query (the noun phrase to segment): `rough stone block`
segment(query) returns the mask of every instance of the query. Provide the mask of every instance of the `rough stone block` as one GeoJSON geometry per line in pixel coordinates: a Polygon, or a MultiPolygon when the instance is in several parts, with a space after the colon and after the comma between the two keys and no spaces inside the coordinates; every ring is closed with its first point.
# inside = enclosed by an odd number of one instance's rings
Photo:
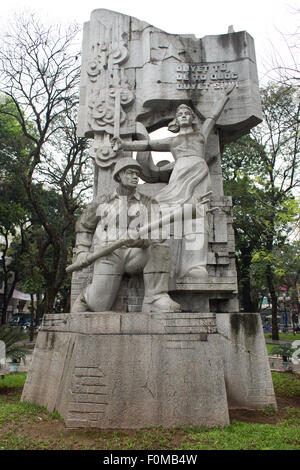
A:
{"type": "Polygon", "coordinates": [[[229,424],[222,360],[219,351],[219,336],[216,331],[216,322],[214,314],[154,314],[150,315],[136,314],[118,314],[112,312],[103,314],[92,313],[88,314],[69,315],[68,322],[63,314],[60,323],[57,314],[53,318],[47,317],[39,335],[38,348],[35,352],[43,362],[43,368],[33,359],[21,400],[35,402],[47,406],[50,410],[57,409],[69,427],[136,428],[158,425],[170,426],[187,425],[223,426],[229,424]],[[58,365],[52,359],[56,345],[66,360],[58,365]],[[61,346],[61,341],[67,334],[73,346],[71,354],[67,355],[68,347],[65,340],[61,346]],[[49,355],[49,341],[54,351],[49,355]],[[55,376],[64,379],[55,381],[55,376]]]}
{"type": "Polygon", "coordinates": [[[159,425],[170,427],[184,425],[224,426],[229,424],[228,407],[259,408],[276,404],[260,319],[256,314],[202,314],[196,313],[156,314],[151,315],[110,312],[66,315],[47,315],[40,331],[22,396],[22,400],[40,404],[52,411],[56,408],[64,419],[67,427],[74,428],[140,428],[159,425]]]}

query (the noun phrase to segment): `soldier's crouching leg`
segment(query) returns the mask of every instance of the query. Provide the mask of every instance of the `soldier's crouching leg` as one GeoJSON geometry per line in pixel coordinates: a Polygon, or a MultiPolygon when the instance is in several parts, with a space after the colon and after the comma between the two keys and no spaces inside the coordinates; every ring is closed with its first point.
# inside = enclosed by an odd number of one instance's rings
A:
{"type": "Polygon", "coordinates": [[[180,305],[172,300],[168,294],[168,283],[169,279],[171,262],[170,247],[166,242],[156,243],[152,243],[147,249],[147,261],[144,270],[144,278],[145,294],[142,309],[143,313],[154,312],[175,312],[181,310],[180,305]]]}
{"type": "Polygon", "coordinates": [[[109,311],[113,304],[119,288],[122,277],[122,266],[123,262],[121,250],[115,250],[117,251],[108,256],[100,259],[95,262],[92,281],[82,292],[75,301],[71,311],[73,313],[77,313],[89,311],[100,312],[109,311]]]}
{"type": "Polygon", "coordinates": [[[92,283],[87,288],[85,294],[85,299],[91,310],[97,312],[102,312],[110,310],[114,302],[121,282],[123,271],[123,255],[122,250],[117,250],[110,255],[100,259],[95,262],[92,283]]]}

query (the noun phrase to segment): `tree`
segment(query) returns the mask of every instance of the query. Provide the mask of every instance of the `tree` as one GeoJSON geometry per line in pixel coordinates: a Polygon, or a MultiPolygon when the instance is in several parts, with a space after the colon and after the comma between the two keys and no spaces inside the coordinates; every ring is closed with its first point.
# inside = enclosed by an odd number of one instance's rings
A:
{"type": "Polygon", "coordinates": [[[6,325],[2,325],[0,328],[0,341],[4,341],[6,349],[6,356],[14,362],[20,362],[22,359],[25,363],[26,354],[30,351],[26,347],[22,345],[22,341],[26,341],[26,335],[18,329],[13,327],[10,327],[6,325]]]}
{"type": "Polygon", "coordinates": [[[25,250],[25,233],[28,220],[28,214],[24,205],[19,202],[20,198],[20,192],[11,182],[3,181],[0,184],[0,232],[2,240],[0,244],[1,252],[1,262],[0,279],[3,285],[2,323],[6,323],[8,306],[19,278],[18,262],[20,257],[25,250]],[[12,238],[16,235],[17,231],[20,233],[19,239],[19,243],[14,253],[14,257],[10,251],[10,245],[12,238]]]}
{"type": "Polygon", "coordinates": [[[299,103],[295,98],[296,90],[276,85],[271,85],[262,90],[262,104],[264,120],[262,124],[252,130],[251,135],[238,142],[235,147],[228,147],[224,153],[223,160],[227,161],[224,173],[226,180],[225,189],[229,192],[234,187],[236,191],[234,199],[234,209],[238,247],[241,253],[249,251],[247,273],[251,271],[249,257],[252,265],[254,259],[256,263],[260,262],[261,275],[265,277],[272,304],[272,338],[278,340],[277,312],[276,267],[276,251],[286,241],[291,226],[295,221],[299,211],[293,192],[300,184],[299,168],[300,162],[299,155],[299,103]],[[245,197],[243,185],[247,188],[250,197],[245,197]],[[235,171],[228,171],[231,165],[235,171]]]}
{"type": "Polygon", "coordinates": [[[5,104],[1,106],[0,114],[9,116],[21,127],[23,135],[32,145],[26,154],[16,153],[16,175],[22,183],[34,214],[42,228],[38,244],[38,257],[37,262],[45,281],[44,311],[52,312],[55,297],[66,276],[65,270],[68,255],[67,240],[73,230],[75,214],[81,203],[81,192],[86,186],[85,171],[88,166],[86,152],[87,140],[78,138],[75,124],[80,70],[76,45],[78,29],[76,25],[64,30],[58,26],[45,27],[32,16],[28,18],[20,17],[16,20],[15,27],[3,37],[0,52],[0,71],[3,85],[2,90],[14,104],[14,110],[9,109],[5,104]],[[40,184],[43,180],[43,189],[51,188],[60,196],[54,205],[56,213],[49,211],[50,206],[41,197],[40,184]]]}
{"type": "Polygon", "coordinates": [[[256,191],[258,190],[253,179],[260,174],[260,156],[261,148],[257,143],[249,134],[241,138],[230,146],[226,146],[222,156],[222,163],[225,194],[232,196],[234,221],[234,227],[236,246],[236,259],[239,287],[240,304],[244,312],[253,312],[257,310],[257,297],[253,295],[253,286],[251,276],[252,258],[258,246],[261,246],[261,239],[264,227],[264,222],[259,215],[261,211],[260,203],[256,196],[256,191]]]}
{"type": "Polygon", "coordinates": [[[260,186],[264,188],[264,198],[261,202],[265,209],[265,236],[263,249],[260,253],[266,265],[266,277],[272,303],[272,339],[278,339],[277,313],[277,295],[274,278],[274,249],[283,237],[288,234],[288,230],[284,233],[282,225],[288,229],[288,225],[294,221],[299,212],[296,207],[292,191],[300,186],[300,176],[298,171],[300,164],[300,140],[299,125],[300,101],[295,99],[296,90],[289,87],[271,85],[262,91],[262,102],[264,121],[262,125],[252,131],[258,143],[263,147],[262,160],[266,181],[259,180],[260,186]]]}
{"type": "MultiPolygon", "coordinates": [[[[25,233],[30,223],[30,209],[24,189],[16,177],[16,155],[22,156],[30,150],[30,142],[23,135],[21,127],[11,116],[0,114],[0,208],[1,262],[0,279],[3,284],[3,297],[1,321],[6,324],[7,316],[7,309],[19,278],[19,258],[25,250],[25,233]],[[18,232],[18,242],[13,254],[10,247],[11,242],[18,232]]],[[[14,102],[7,99],[4,104],[11,113],[15,109],[14,102]]]]}
{"type": "MultiPolygon", "coordinates": [[[[282,86],[294,88],[299,86],[300,77],[299,70],[300,37],[299,28],[293,31],[291,30],[286,34],[281,31],[282,46],[285,46],[284,54],[280,54],[278,50],[274,48],[273,56],[271,59],[271,63],[268,68],[267,73],[271,80],[282,86]]],[[[300,15],[300,9],[292,8],[290,12],[293,15],[300,15]]]]}
{"type": "Polygon", "coordinates": [[[27,239],[26,250],[20,258],[19,267],[19,284],[20,289],[30,295],[31,298],[30,307],[31,314],[30,319],[29,339],[33,342],[34,334],[34,320],[39,325],[39,318],[42,296],[45,290],[45,283],[39,267],[32,261],[38,257],[38,251],[34,242],[34,231],[27,239]]]}
{"type": "Polygon", "coordinates": [[[298,298],[298,286],[300,283],[300,241],[296,241],[286,244],[280,247],[278,253],[277,252],[278,262],[276,268],[279,279],[279,283],[281,287],[285,288],[290,298],[290,303],[292,308],[300,313],[300,304],[298,298]]]}

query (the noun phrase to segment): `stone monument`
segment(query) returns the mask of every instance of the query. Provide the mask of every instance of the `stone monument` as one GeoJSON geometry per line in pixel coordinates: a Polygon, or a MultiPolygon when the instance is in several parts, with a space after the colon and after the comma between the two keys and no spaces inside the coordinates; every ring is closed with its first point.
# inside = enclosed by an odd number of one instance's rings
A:
{"type": "Polygon", "coordinates": [[[135,18],[100,8],[92,12],[90,21],[84,25],[78,133],[92,139],[91,152],[94,163],[94,198],[76,223],[76,243],[73,263],[67,270],[72,273],[72,313],[45,316],[21,400],[38,403],[60,413],[69,428],[140,428],[157,425],[170,426],[186,425],[223,426],[229,424],[229,407],[260,408],[276,405],[261,323],[259,315],[239,313],[231,198],[223,196],[221,154],[224,145],[247,133],[262,120],[253,38],[246,31],[198,38],[193,35],[169,34],[135,18]],[[156,141],[151,138],[151,132],[165,126],[175,134],[156,141]],[[169,152],[174,161],[160,161],[155,165],[152,152],[169,152]]]}

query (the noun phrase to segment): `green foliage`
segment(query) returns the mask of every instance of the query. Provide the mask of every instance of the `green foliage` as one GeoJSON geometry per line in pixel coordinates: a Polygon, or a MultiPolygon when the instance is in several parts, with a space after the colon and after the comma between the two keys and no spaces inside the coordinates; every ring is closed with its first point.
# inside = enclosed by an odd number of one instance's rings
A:
{"type": "Polygon", "coordinates": [[[1,379],[0,380],[0,389],[3,388],[9,388],[7,389],[14,388],[18,388],[22,389],[25,383],[26,378],[27,374],[25,373],[18,373],[20,374],[15,374],[5,375],[5,377],[1,379]]]}
{"type": "Polygon", "coordinates": [[[233,196],[233,209],[240,291],[242,295],[241,303],[245,306],[248,294],[248,307],[250,295],[253,300],[261,296],[262,289],[267,288],[271,294],[274,313],[276,308],[276,291],[284,276],[288,274],[288,269],[283,262],[282,250],[288,252],[289,236],[296,225],[299,215],[299,203],[293,195],[294,189],[300,186],[300,163],[299,100],[295,99],[296,90],[289,87],[270,85],[261,91],[264,122],[251,131],[251,135],[244,136],[233,144],[226,146],[222,156],[222,163],[225,194],[233,196]]]}
{"type": "MultiPolygon", "coordinates": [[[[47,221],[47,226],[51,227],[52,233],[60,233],[63,227],[67,227],[66,220],[69,216],[66,212],[64,196],[56,188],[48,186],[40,182],[32,182],[31,189],[32,197],[37,201],[38,212],[28,197],[24,181],[24,177],[27,167],[31,160],[30,152],[34,149],[32,140],[24,137],[23,130],[17,115],[21,110],[16,108],[16,104],[7,98],[0,108],[0,232],[3,236],[1,245],[2,255],[0,275],[0,280],[6,282],[4,316],[6,307],[12,294],[11,280],[15,279],[18,283],[19,288],[25,292],[33,294],[42,293],[46,290],[47,282],[46,278],[53,268],[53,259],[55,255],[55,250],[53,243],[49,243],[49,234],[41,224],[39,213],[43,213],[47,221]]],[[[70,248],[73,240],[74,223],[71,219],[67,236],[62,235],[60,243],[64,243],[64,238],[70,248]]],[[[27,128],[33,129],[29,122],[26,122],[27,128]]]]}
{"type": "MultiPolygon", "coordinates": [[[[293,355],[297,350],[297,348],[293,348],[292,345],[288,344],[281,344],[272,348],[271,353],[282,357],[283,361],[288,362],[290,362],[290,360],[293,355]]],[[[300,354],[300,353],[298,354],[299,356],[300,354]]]]}
{"type": "Polygon", "coordinates": [[[25,362],[26,355],[29,351],[29,349],[23,346],[20,342],[25,341],[27,337],[20,329],[16,327],[11,327],[6,325],[0,326],[0,339],[5,343],[6,349],[6,356],[11,359],[12,362],[21,362],[22,359],[25,362]]]}
{"type": "Polygon", "coordinates": [[[274,345],[272,344],[266,344],[266,346],[267,354],[270,355],[271,353],[271,351],[274,347],[274,345]]]}
{"type": "Polygon", "coordinates": [[[27,252],[23,254],[20,260],[19,270],[20,274],[20,279],[18,283],[19,288],[24,292],[34,295],[35,294],[41,294],[44,292],[45,282],[40,269],[38,265],[34,264],[32,260],[36,258],[38,254],[36,249],[34,245],[29,245],[27,252]]]}
{"type": "Polygon", "coordinates": [[[8,234],[15,235],[17,227],[25,223],[28,219],[28,214],[30,211],[30,207],[27,201],[26,193],[21,183],[20,170],[18,163],[18,157],[26,155],[29,150],[28,142],[24,138],[20,124],[12,117],[16,107],[12,100],[6,99],[4,103],[0,105],[0,230],[3,235],[8,234]]]}
{"type": "Polygon", "coordinates": [[[272,372],[272,378],[275,392],[276,396],[285,397],[300,397],[300,376],[297,374],[293,374],[281,372],[272,372]]]}
{"type": "Polygon", "coordinates": [[[0,232],[4,237],[8,236],[10,239],[18,233],[16,232],[20,232],[20,228],[28,224],[30,216],[30,209],[29,205],[26,201],[26,195],[21,185],[16,183],[16,181],[8,180],[3,179],[0,183],[0,232]]]}
{"type": "Polygon", "coordinates": [[[226,145],[222,154],[222,167],[223,177],[226,182],[233,182],[242,179],[248,175],[256,176],[257,177],[261,175],[261,156],[264,151],[264,147],[249,134],[247,134],[239,139],[235,142],[229,145],[226,145]]]}
{"type": "Polygon", "coordinates": [[[1,175],[11,179],[15,181],[17,176],[21,174],[22,169],[24,169],[22,163],[26,161],[28,154],[33,150],[33,141],[24,135],[23,129],[18,116],[21,112],[22,118],[27,126],[31,129],[33,128],[32,124],[26,121],[22,110],[17,108],[16,104],[12,99],[7,96],[6,95],[0,104],[0,169],[1,175]]]}
{"type": "Polygon", "coordinates": [[[299,280],[300,272],[300,241],[293,241],[293,243],[287,244],[277,247],[275,251],[276,261],[276,266],[275,271],[280,280],[281,285],[285,286],[288,290],[288,292],[292,299],[293,303],[297,303],[297,299],[298,295],[296,287],[299,280]]]}

